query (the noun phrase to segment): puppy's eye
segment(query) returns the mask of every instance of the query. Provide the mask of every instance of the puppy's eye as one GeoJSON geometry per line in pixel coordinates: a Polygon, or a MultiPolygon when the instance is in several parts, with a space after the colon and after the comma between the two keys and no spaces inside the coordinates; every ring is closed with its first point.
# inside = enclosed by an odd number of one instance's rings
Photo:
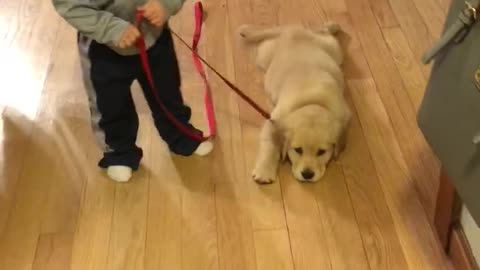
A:
{"type": "Polygon", "coordinates": [[[300,147],[296,147],[298,148],[294,148],[294,151],[299,154],[301,155],[303,153],[303,149],[300,147]]]}
{"type": "Polygon", "coordinates": [[[325,154],[327,152],[323,149],[319,149],[317,152],[317,156],[321,156],[325,154]]]}

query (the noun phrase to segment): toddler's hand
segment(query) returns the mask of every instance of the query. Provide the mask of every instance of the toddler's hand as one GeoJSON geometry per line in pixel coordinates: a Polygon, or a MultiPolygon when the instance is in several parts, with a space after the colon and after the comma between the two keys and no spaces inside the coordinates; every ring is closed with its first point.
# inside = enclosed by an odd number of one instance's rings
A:
{"type": "Polygon", "coordinates": [[[125,48],[133,46],[137,40],[141,35],[140,31],[134,26],[130,24],[124,32],[120,40],[116,45],[120,48],[124,49],[125,48]]]}
{"type": "Polygon", "coordinates": [[[148,0],[146,4],[138,8],[138,10],[143,11],[144,15],[145,18],[154,26],[159,28],[163,26],[167,19],[168,15],[166,10],[162,5],[159,0],[148,0]]]}

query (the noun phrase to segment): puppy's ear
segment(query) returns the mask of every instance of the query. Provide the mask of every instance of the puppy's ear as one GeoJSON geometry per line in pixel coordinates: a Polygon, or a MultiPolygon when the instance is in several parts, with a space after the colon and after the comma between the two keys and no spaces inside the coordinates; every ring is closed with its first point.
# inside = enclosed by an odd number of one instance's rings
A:
{"type": "Polygon", "coordinates": [[[273,135],[275,143],[280,149],[281,161],[285,161],[285,160],[287,156],[289,141],[287,132],[285,128],[279,121],[272,119],[269,120],[272,126],[273,130],[273,135]]]}
{"type": "Polygon", "coordinates": [[[342,128],[339,133],[336,141],[334,145],[333,146],[333,159],[337,161],[340,155],[344,150],[346,145],[346,129],[344,128],[342,128]]]}

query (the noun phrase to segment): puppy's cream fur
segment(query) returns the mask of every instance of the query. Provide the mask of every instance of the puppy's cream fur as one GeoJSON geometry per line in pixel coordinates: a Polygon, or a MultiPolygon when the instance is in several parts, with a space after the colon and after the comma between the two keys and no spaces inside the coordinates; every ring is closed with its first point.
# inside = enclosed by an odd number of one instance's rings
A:
{"type": "Polygon", "coordinates": [[[293,175],[300,181],[316,182],[324,175],[328,162],[343,150],[345,142],[345,131],[350,119],[351,114],[344,97],[344,81],[341,66],[343,59],[343,55],[337,39],[334,34],[340,30],[337,24],[329,23],[317,29],[307,29],[301,26],[293,25],[265,28],[248,25],[242,26],[239,30],[239,34],[245,42],[256,46],[257,50],[256,63],[265,73],[264,85],[265,90],[274,106],[270,120],[266,122],[261,132],[259,152],[253,175],[255,181],[262,184],[272,183],[276,179],[278,166],[281,161],[287,158],[291,161],[293,175]]]}

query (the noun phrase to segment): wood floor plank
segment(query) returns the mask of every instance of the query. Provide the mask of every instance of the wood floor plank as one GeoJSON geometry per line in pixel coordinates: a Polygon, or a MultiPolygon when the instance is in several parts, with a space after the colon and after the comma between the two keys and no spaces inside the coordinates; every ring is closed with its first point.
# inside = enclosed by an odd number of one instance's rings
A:
{"type": "Polygon", "coordinates": [[[418,110],[422,102],[426,85],[426,80],[421,71],[420,63],[415,58],[401,29],[397,27],[392,28],[386,28],[382,30],[385,40],[389,48],[398,70],[405,86],[405,90],[408,92],[410,99],[414,105],[416,111],[418,110]]]}
{"type": "Polygon", "coordinates": [[[254,233],[257,265],[257,269],[266,269],[291,270],[295,269],[293,265],[290,249],[290,245],[288,233],[285,229],[278,230],[258,231],[254,233]]]}
{"type": "Polygon", "coordinates": [[[450,5],[452,1],[450,0],[437,0],[438,3],[442,9],[446,16],[447,12],[448,14],[448,10],[450,7],[450,5]]]}
{"type": "Polygon", "coordinates": [[[371,73],[370,68],[364,55],[362,46],[353,26],[352,21],[348,13],[339,13],[337,14],[327,14],[328,18],[333,21],[337,22],[341,27],[343,33],[339,33],[339,40],[345,55],[345,57],[343,65],[345,77],[347,79],[358,79],[371,78],[371,73]]]}
{"type": "Polygon", "coordinates": [[[182,269],[187,270],[215,270],[219,269],[217,229],[217,218],[215,204],[215,186],[210,171],[211,166],[210,161],[206,158],[190,159],[192,158],[178,158],[175,162],[185,187],[183,195],[182,219],[183,223],[182,228],[182,269]]]}
{"type": "Polygon", "coordinates": [[[19,112],[13,109],[5,107],[1,117],[0,126],[0,132],[3,136],[0,136],[0,164],[0,184],[1,188],[0,205],[0,237],[7,224],[10,211],[15,195],[15,188],[19,178],[22,173],[24,162],[30,143],[30,137],[32,132],[33,126],[32,122],[19,112]]]}
{"type": "MultiPolygon", "coordinates": [[[[243,147],[241,125],[238,119],[244,119],[240,116],[238,106],[238,96],[229,89],[227,85],[222,81],[211,71],[207,70],[210,85],[214,91],[213,97],[215,102],[215,107],[218,125],[218,135],[215,140],[216,146],[213,159],[213,171],[219,171],[220,175],[229,175],[229,177],[219,178],[214,178],[216,182],[222,182],[241,181],[245,180],[245,162],[240,160],[239,162],[228,162],[229,157],[243,157],[243,147]]],[[[235,42],[227,13],[227,2],[223,0],[206,3],[209,19],[206,19],[203,42],[209,46],[205,46],[205,57],[215,69],[221,71],[223,75],[231,81],[236,83],[235,72],[236,67],[234,64],[232,43],[235,42]],[[217,39],[220,35],[224,39],[217,39]]]]}
{"type": "MultiPolygon", "coordinates": [[[[3,7],[13,14],[20,12],[20,16],[9,22],[7,26],[9,30],[2,41],[2,58],[8,62],[9,57],[13,64],[1,71],[4,77],[2,84],[17,91],[4,91],[0,97],[7,105],[7,112],[3,112],[3,117],[16,116],[9,118],[16,123],[2,127],[14,129],[6,130],[6,134],[14,134],[19,131],[19,138],[9,142],[27,143],[26,156],[23,160],[24,164],[14,165],[7,171],[6,176],[15,178],[5,180],[5,192],[12,193],[1,200],[5,204],[2,208],[0,230],[0,269],[31,269],[33,262],[42,217],[41,213],[45,206],[45,201],[49,186],[49,180],[52,175],[49,169],[56,162],[56,158],[49,150],[49,133],[52,127],[48,125],[48,119],[39,118],[35,121],[37,126],[32,129],[30,121],[34,120],[38,110],[48,110],[48,97],[42,95],[42,91],[52,50],[54,46],[59,22],[58,18],[50,16],[52,11],[49,3],[33,1],[20,1],[3,7]],[[26,139],[31,131],[35,138],[28,144],[26,139]],[[45,33],[45,27],[50,27],[51,32],[45,33]],[[19,174],[15,169],[23,169],[19,174]]],[[[19,158],[13,155],[13,161],[19,158]]],[[[19,147],[20,154],[23,147],[19,147]]]]}
{"type": "MultiPolygon", "coordinates": [[[[59,21],[57,17],[52,16],[53,12],[50,3],[40,1],[21,0],[23,1],[4,1],[0,8],[0,49],[0,56],[5,64],[0,67],[2,75],[2,84],[5,90],[0,92],[0,103],[5,111],[2,115],[2,122],[3,136],[1,136],[3,157],[1,159],[1,163],[4,168],[0,173],[0,182],[2,193],[0,197],[0,234],[5,229],[9,213],[13,203],[14,195],[24,161],[24,155],[28,149],[29,139],[33,131],[33,121],[41,105],[44,110],[48,109],[42,103],[42,93],[45,79],[47,75],[51,53],[55,43],[59,21]],[[46,27],[51,31],[45,32],[46,27]]],[[[43,101],[48,102],[48,98],[43,101]]]]}
{"type": "Polygon", "coordinates": [[[294,265],[296,270],[323,269],[335,269],[331,266],[330,259],[330,252],[326,240],[327,236],[322,224],[320,221],[322,217],[318,210],[314,189],[311,185],[303,185],[294,179],[291,175],[290,169],[286,166],[280,167],[280,178],[285,210],[289,233],[294,265]]]}
{"type": "Polygon", "coordinates": [[[61,233],[59,234],[42,234],[39,238],[34,261],[33,263],[32,270],[66,270],[70,269],[72,247],[73,241],[73,233],[61,233]]]}
{"type": "Polygon", "coordinates": [[[393,11],[388,0],[370,0],[371,4],[372,10],[375,16],[380,27],[391,27],[398,26],[399,24],[393,11]]]}
{"type": "Polygon", "coordinates": [[[58,163],[51,167],[52,173],[51,182],[46,201],[46,206],[42,216],[41,233],[53,233],[66,232],[74,233],[81,203],[83,188],[85,181],[88,176],[87,170],[89,169],[87,155],[82,146],[82,138],[88,137],[90,131],[90,127],[86,119],[82,120],[83,125],[76,124],[72,125],[66,124],[72,120],[63,120],[58,117],[49,139],[53,140],[51,148],[58,154],[58,163]]]}
{"type": "MultiPolygon", "coordinates": [[[[396,230],[381,187],[363,132],[356,113],[355,106],[351,98],[351,89],[346,89],[346,98],[353,112],[351,123],[348,130],[347,146],[340,159],[345,179],[352,202],[370,268],[379,270],[388,269],[396,270],[408,269],[396,230]]],[[[371,72],[364,55],[361,45],[355,32],[348,14],[327,14],[330,18],[340,24],[346,33],[340,36],[340,42],[346,54],[346,61],[344,65],[346,79],[365,78],[371,78],[371,72]]]]}
{"type": "Polygon", "coordinates": [[[58,165],[51,168],[54,174],[51,180],[50,190],[48,191],[47,206],[44,213],[41,228],[42,233],[74,232],[79,211],[84,182],[87,177],[88,160],[86,151],[82,146],[82,141],[91,131],[88,118],[88,110],[87,103],[81,83],[81,73],[79,69],[77,51],[70,48],[76,41],[76,33],[67,23],[62,23],[60,27],[50,66],[49,74],[45,86],[44,92],[49,98],[49,110],[39,111],[39,117],[50,119],[55,119],[50,137],[52,151],[58,155],[58,165]]]}
{"type": "Polygon", "coordinates": [[[437,0],[410,0],[413,1],[418,11],[430,33],[435,37],[439,37],[443,31],[443,27],[445,18],[445,13],[441,6],[438,4],[437,0]]]}
{"type": "Polygon", "coordinates": [[[408,169],[408,173],[413,179],[413,183],[417,188],[421,197],[424,208],[427,213],[433,213],[435,199],[434,192],[430,191],[436,189],[438,185],[438,180],[439,165],[416,124],[416,112],[403,83],[402,79],[383,37],[381,30],[375,20],[367,1],[364,0],[358,1],[349,1],[351,7],[350,11],[353,25],[354,25],[368,62],[380,96],[382,103],[385,107],[394,128],[397,139],[401,142],[400,147],[408,169]]]}
{"type": "Polygon", "coordinates": [[[366,141],[370,149],[379,178],[381,184],[384,191],[387,204],[391,212],[408,265],[410,269],[445,269],[442,261],[444,256],[423,209],[412,186],[411,180],[397,140],[395,136],[395,132],[382,105],[373,80],[353,80],[348,83],[352,94],[365,135],[366,141]]]}
{"type": "Polygon", "coordinates": [[[255,249],[253,237],[253,231],[249,214],[250,210],[249,205],[244,203],[249,201],[248,194],[248,188],[244,184],[224,183],[219,183],[216,186],[215,196],[216,195],[217,222],[219,246],[219,251],[220,269],[225,270],[244,270],[257,269],[255,257],[255,249]]]}
{"type": "MultiPolygon", "coordinates": [[[[215,270],[219,269],[216,207],[215,209],[215,180],[212,176],[212,155],[205,157],[185,157],[173,156],[173,160],[183,186],[182,197],[182,224],[181,247],[182,251],[181,258],[182,269],[215,270]]],[[[207,125],[204,112],[203,95],[204,86],[191,59],[191,52],[183,45],[177,42],[177,53],[181,69],[183,95],[193,110],[192,122],[201,129],[206,130],[207,125]]],[[[191,40],[194,32],[194,23],[193,5],[195,1],[186,1],[182,11],[174,20],[172,28],[179,32],[185,40],[191,40]]],[[[202,38],[199,45],[200,54],[205,56],[206,40],[202,38]]],[[[206,7],[207,13],[207,20],[212,17],[210,6],[206,7]]]]}
{"type": "Polygon", "coordinates": [[[261,0],[251,0],[250,4],[252,8],[251,12],[253,17],[253,22],[258,25],[263,25],[267,26],[278,23],[278,13],[281,8],[279,1],[275,1],[271,0],[267,1],[261,0]]]}
{"type": "Polygon", "coordinates": [[[345,184],[345,178],[340,164],[332,164],[329,168],[323,180],[314,187],[320,215],[318,222],[323,224],[325,239],[328,245],[332,269],[370,269],[364,248],[360,232],[352,205],[349,193],[345,184]]]}
{"type": "MultiPolygon", "coordinates": [[[[353,108],[353,115],[348,133],[348,146],[340,160],[342,165],[349,193],[351,197],[357,220],[370,266],[372,270],[379,270],[386,269],[397,270],[408,269],[408,268],[399,238],[380,182],[360,123],[357,114],[353,108]]],[[[348,99],[350,106],[354,107],[353,102],[348,93],[348,99]]]]}
{"type": "MultiPolygon", "coordinates": [[[[116,185],[114,206],[110,236],[108,262],[108,269],[114,270],[131,269],[144,269],[145,246],[146,232],[146,222],[148,203],[148,185],[150,178],[150,172],[142,165],[140,169],[134,175],[129,183],[116,185]]],[[[144,149],[145,156],[152,155],[148,152],[152,149],[150,145],[152,139],[158,138],[151,138],[157,134],[154,130],[152,133],[153,125],[150,115],[146,114],[139,115],[140,121],[140,128],[138,144],[144,149]]],[[[141,91],[134,91],[138,93],[141,91]]]]}
{"type": "MultiPolygon", "coordinates": [[[[84,181],[79,213],[77,219],[72,250],[71,269],[94,269],[103,270],[108,269],[109,255],[109,249],[111,241],[112,223],[114,212],[116,183],[107,177],[105,172],[96,165],[102,154],[96,143],[88,118],[77,122],[83,132],[80,144],[81,150],[76,150],[78,157],[85,154],[78,162],[79,170],[85,172],[84,181]]],[[[76,92],[84,91],[80,77],[77,77],[77,88],[72,91],[76,92]]],[[[85,112],[81,114],[87,118],[89,113],[85,112]]],[[[72,125],[71,119],[68,125],[72,125]]]]}
{"type": "Polygon", "coordinates": [[[319,1],[323,8],[325,12],[330,14],[335,13],[343,13],[347,12],[347,5],[345,0],[334,1],[326,0],[316,0],[319,1]]]}
{"type": "MultiPolygon", "coordinates": [[[[417,8],[411,0],[405,1],[389,0],[390,4],[397,19],[417,60],[418,62],[427,50],[431,48],[436,37],[431,33],[425,24],[417,8]]],[[[426,66],[422,66],[422,72],[427,77],[429,77],[431,65],[426,66]]]]}
{"type": "MultiPolygon", "coordinates": [[[[251,176],[255,164],[258,147],[246,147],[242,150],[245,163],[244,180],[249,188],[249,196],[251,204],[255,206],[251,208],[252,226],[253,230],[274,230],[286,227],[281,191],[278,182],[268,186],[259,186],[254,183],[251,176]]],[[[235,63],[235,73],[236,83],[245,89],[246,93],[251,96],[265,108],[269,108],[269,102],[263,88],[263,75],[259,70],[255,63],[254,48],[243,46],[239,41],[239,37],[234,37],[232,41],[235,63]]],[[[236,35],[236,31],[240,25],[249,22],[260,25],[273,25],[277,24],[277,15],[275,12],[279,8],[278,3],[261,1],[256,0],[250,2],[250,12],[237,12],[237,16],[229,18],[231,32],[236,35]]],[[[265,120],[247,104],[237,97],[238,102],[239,112],[242,117],[241,127],[242,131],[242,142],[244,146],[253,145],[258,145],[258,137],[259,131],[265,120]]],[[[239,10],[241,5],[244,5],[244,1],[229,1],[229,8],[233,10],[239,10]]]]}
{"type": "MultiPolygon", "coordinates": [[[[251,172],[253,168],[256,156],[256,148],[252,147],[243,154],[246,163],[245,170],[242,175],[246,184],[247,196],[251,219],[251,230],[269,230],[281,228],[285,228],[285,218],[283,210],[280,187],[278,183],[267,187],[258,187],[251,179],[251,172]]],[[[291,265],[288,261],[291,257],[287,233],[282,243],[278,242],[276,238],[263,237],[269,233],[263,231],[253,233],[252,237],[255,241],[257,256],[257,261],[247,260],[236,261],[231,259],[226,261],[221,258],[226,269],[233,268],[234,264],[252,269],[268,269],[264,267],[275,267],[272,269],[290,269],[291,265]],[[273,253],[265,253],[268,247],[272,248],[281,243],[281,254],[273,253]],[[264,259],[264,255],[270,257],[264,259]]],[[[236,84],[243,86],[251,86],[246,89],[247,93],[260,103],[263,107],[267,107],[266,97],[262,90],[263,84],[255,74],[256,68],[251,51],[240,46],[234,46],[235,72],[236,84]]],[[[277,22],[275,11],[277,4],[269,3],[269,9],[265,8],[265,4],[258,1],[251,2],[250,11],[246,9],[247,5],[241,1],[228,1],[228,10],[236,10],[237,16],[229,18],[230,33],[236,34],[236,29],[242,24],[249,23],[273,25],[277,22]],[[259,14],[260,21],[256,21],[254,14],[259,14]]],[[[242,122],[242,133],[243,145],[250,145],[257,144],[258,131],[263,121],[259,115],[243,102],[239,100],[238,104],[242,122]]],[[[252,241],[246,237],[236,240],[246,244],[241,245],[239,253],[251,256],[251,251],[247,250],[252,241]]],[[[236,184],[231,187],[222,186],[217,192],[239,188],[236,184]]],[[[233,255],[234,249],[225,248],[227,257],[233,255]]],[[[247,217],[243,218],[234,219],[239,223],[248,221],[247,217]]],[[[245,236],[252,233],[247,225],[245,236]]],[[[220,232],[220,239],[224,238],[224,228],[220,232]]],[[[221,204],[217,197],[217,205],[221,204]]],[[[234,36],[231,41],[236,41],[234,36]]]]}
{"type": "MultiPolygon", "coordinates": [[[[39,113],[37,120],[38,126],[33,131],[33,136],[31,142],[27,145],[28,147],[24,161],[24,166],[17,185],[17,190],[9,217],[8,222],[3,235],[0,247],[2,269],[29,269],[33,261],[34,250],[39,236],[42,232],[44,227],[45,221],[49,216],[50,202],[52,202],[49,191],[59,178],[60,164],[60,158],[58,154],[59,149],[54,139],[54,135],[56,129],[50,118],[44,116],[43,111],[50,109],[41,107],[39,113]]],[[[72,231],[73,225],[75,222],[75,214],[68,216],[73,218],[73,222],[69,220],[64,220],[68,231],[72,231]]],[[[15,126],[21,127],[26,120],[23,118],[15,118],[15,126]]],[[[45,97],[45,104],[50,104],[47,100],[49,97],[45,97]]],[[[60,219],[61,213],[57,213],[60,219]]],[[[54,224],[52,220],[49,224],[54,224]]],[[[4,114],[8,115],[8,111],[4,114]]]]}
{"type": "MultiPolygon", "coordinates": [[[[308,26],[317,26],[326,22],[326,17],[325,13],[321,7],[322,3],[318,1],[316,0],[300,0],[295,2],[286,0],[280,0],[279,3],[280,8],[278,9],[277,16],[279,24],[302,24],[308,26]],[[301,8],[305,6],[310,6],[311,8],[307,9],[301,8]]],[[[342,9],[341,7],[343,0],[337,3],[333,3],[332,6],[340,6],[340,9],[342,9]]]]}
{"type": "Polygon", "coordinates": [[[41,103],[42,94],[46,76],[47,76],[53,47],[57,36],[57,31],[60,23],[60,19],[54,12],[51,3],[45,1],[23,0],[18,1],[12,1],[3,8],[2,14],[6,13],[7,22],[2,26],[2,30],[6,30],[0,40],[0,44],[2,47],[0,54],[4,62],[10,65],[1,65],[0,70],[3,75],[2,85],[11,91],[3,91],[0,94],[0,100],[24,114],[30,119],[34,119],[41,103]],[[44,30],[49,28],[49,32],[44,30]]]}
{"type": "MultiPolygon", "coordinates": [[[[255,164],[258,147],[249,147],[245,149],[244,153],[246,164],[246,181],[249,181],[249,191],[252,207],[251,211],[252,227],[255,230],[269,230],[286,229],[286,224],[285,215],[283,207],[283,201],[279,181],[277,181],[271,185],[258,185],[252,180],[251,175],[255,164]]],[[[242,125],[244,145],[258,145],[258,140],[259,128],[249,125],[242,125]]]]}
{"type": "Polygon", "coordinates": [[[189,270],[215,270],[219,269],[217,224],[215,189],[214,179],[212,178],[210,157],[200,157],[196,158],[190,157],[174,157],[174,161],[182,183],[184,187],[182,197],[182,269],[189,270]]]}
{"type": "Polygon", "coordinates": [[[6,226],[0,240],[0,269],[30,269],[33,261],[38,238],[40,232],[39,228],[42,220],[42,214],[45,208],[47,195],[52,174],[51,166],[55,166],[55,157],[51,155],[45,147],[45,143],[48,142],[49,135],[37,128],[33,133],[35,137],[29,145],[24,167],[17,184],[17,190],[6,226]]]}
{"type": "MultiPolygon", "coordinates": [[[[72,255],[71,270],[80,269],[102,270],[107,269],[108,256],[110,241],[110,234],[112,226],[112,218],[115,200],[115,184],[112,180],[108,179],[104,172],[95,168],[95,163],[88,169],[90,173],[84,188],[83,197],[75,233],[72,255]]],[[[91,145],[89,151],[95,152],[97,146],[91,145]]],[[[99,158],[94,154],[88,156],[99,158]]],[[[93,142],[93,137],[89,137],[93,142]]]]}
{"type": "MultiPolygon", "coordinates": [[[[254,47],[246,46],[241,42],[237,31],[240,26],[244,24],[260,24],[277,25],[277,19],[276,14],[269,14],[264,11],[260,11],[265,9],[264,4],[258,1],[251,1],[249,5],[245,5],[245,2],[240,0],[228,1],[228,10],[235,10],[236,16],[229,16],[230,33],[233,35],[230,39],[235,67],[235,82],[253,99],[263,107],[269,109],[269,103],[266,95],[263,89],[262,77],[255,63],[254,51],[254,47]],[[264,17],[257,23],[255,17],[257,8],[260,16],[261,12],[264,17]]],[[[240,120],[242,125],[254,125],[258,127],[262,124],[264,119],[244,101],[237,96],[235,96],[238,104],[239,112],[241,116],[240,120]]],[[[279,4],[271,3],[272,10],[273,12],[279,4]]]]}
{"type": "MultiPolygon", "coordinates": [[[[213,187],[210,182],[209,167],[204,163],[212,161],[207,157],[203,160],[184,160],[177,157],[171,158],[165,145],[153,130],[154,134],[152,138],[152,153],[147,162],[152,175],[149,187],[149,203],[145,266],[145,269],[185,269],[215,269],[217,257],[215,247],[216,235],[215,224],[214,207],[213,187]],[[190,167],[196,168],[200,171],[191,170],[190,167]]],[[[200,128],[204,130],[202,95],[203,88],[195,69],[191,62],[191,53],[178,40],[174,39],[182,75],[182,87],[185,98],[192,108],[193,114],[192,121],[200,128]]],[[[187,1],[181,13],[172,20],[172,29],[188,42],[191,38],[193,32],[192,13],[193,1],[187,1]]],[[[203,4],[209,19],[205,21],[205,27],[200,45],[200,51],[203,56],[203,46],[208,36],[208,24],[217,17],[208,2],[203,4]]],[[[221,124],[219,116],[217,107],[217,121],[221,124]]],[[[214,151],[219,148],[217,139],[214,151]]],[[[211,88],[216,89],[213,83],[211,88]]]]}
{"type": "MultiPolygon", "coordinates": [[[[218,135],[216,139],[216,148],[210,160],[212,164],[212,178],[215,184],[215,205],[217,222],[219,269],[225,270],[236,269],[242,270],[256,269],[252,224],[249,205],[250,201],[249,186],[250,182],[245,173],[245,162],[243,156],[243,142],[241,125],[239,119],[244,118],[239,115],[238,97],[220,80],[213,73],[209,72],[210,83],[215,93],[218,127],[218,135]]],[[[209,18],[206,22],[204,40],[209,45],[205,47],[206,59],[218,70],[228,78],[236,83],[236,70],[238,66],[234,64],[232,43],[235,42],[227,10],[232,10],[229,2],[223,1],[207,2],[209,18]]],[[[243,8],[249,8],[245,4],[243,8]]]]}
{"type": "Polygon", "coordinates": [[[152,136],[151,147],[151,156],[146,163],[147,168],[150,173],[148,200],[147,227],[147,231],[145,245],[145,259],[144,266],[146,270],[167,269],[181,269],[182,265],[182,196],[183,189],[182,183],[171,158],[166,145],[160,139],[152,136]]]}

